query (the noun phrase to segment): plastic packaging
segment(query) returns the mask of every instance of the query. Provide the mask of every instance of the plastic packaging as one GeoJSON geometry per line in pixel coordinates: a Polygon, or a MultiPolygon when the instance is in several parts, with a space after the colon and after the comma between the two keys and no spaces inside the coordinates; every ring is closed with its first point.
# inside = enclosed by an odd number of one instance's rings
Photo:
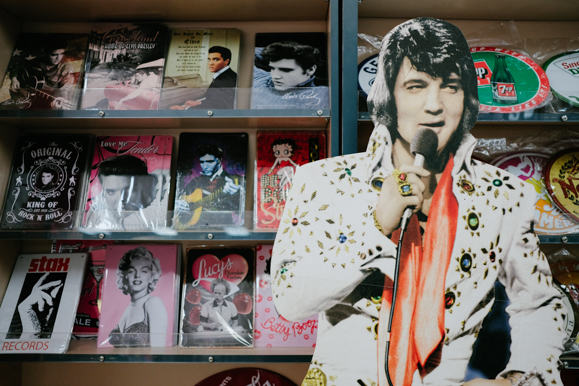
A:
{"type": "Polygon", "coordinates": [[[544,170],[552,155],[564,149],[579,145],[579,133],[565,129],[559,129],[521,137],[495,138],[484,138],[478,139],[476,147],[473,152],[473,158],[488,162],[518,176],[522,180],[532,185],[535,189],[536,194],[535,211],[535,230],[538,234],[559,235],[579,232],[579,223],[556,206],[550,196],[544,179],[544,170]],[[560,138],[566,138],[563,142],[560,138]]]}
{"type": "Polygon", "coordinates": [[[579,55],[579,38],[570,39],[556,38],[546,38],[542,39],[525,39],[525,48],[531,55],[532,59],[543,67],[547,73],[553,91],[554,97],[545,107],[544,111],[548,113],[575,113],[579,112],[579,74],[576,74],[577,67],[568,68],[567,66],[563,66],[558,59],[564,56],[573,58],[572,62],[576,63],[577,55],[579,55]]]}
{"type": "Polygon", "coordinates": [[[173,137],[169,136],[103,136],[97,138],[90,179],[90,185],[86,205],[83,231],[89,232],[114,231],[151,231],[166,226],[170,181],[170,166],[173,137]]]}

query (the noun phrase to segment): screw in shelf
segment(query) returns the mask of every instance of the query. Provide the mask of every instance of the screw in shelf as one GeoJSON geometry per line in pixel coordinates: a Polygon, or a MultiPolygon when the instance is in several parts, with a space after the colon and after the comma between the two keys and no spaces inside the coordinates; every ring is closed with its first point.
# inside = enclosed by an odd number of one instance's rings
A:
{"type": "Polygon", "coordinates": [[[213,111],[209,110],[207,112],[208,117],[209,116],[213,116],[213,111]]]}
{"type": "Polygon", "coordinates": [[[211,356],[208,357],[208,362],[212,363],[214,360],[215,359],[211,356]]]}
{"type": "Polygon", "coordinates": [[[208,239],[213,239],[214,237],[215,236],[211,233],[210,233],[207,235],[208,239]]]}
{"type": "Polygon", "coordinates": [[[100,238],[98,239],[104,239],[105,238],[105,234],[104,233],[100,233],[98,237],[100,238]]]}
{"type": "Polygon", "coordinates": [[[568,116],[566,115],[562,115],[561,117],[561,121],[566,122],[568,120],[568,116]]]}
{"type": "Polygon", "coordinates": [[[323,115],[323,110],[318,110],[317,113],[318,117],[319,116],[323,115]]]}
{"type": "Polygon", "coordinates": [[[568,241],[568,237],[566,236],[562,236],[561,240],[563,243],[567,243],[568,241]]]}
{"type": "Polygon", "coordinates": [[[99,113],[98,113],[100,117],[104,117],[105,116],[105,112],[103,111],[99,111],[99,113]]]}
{"type": "Polygon", "coordinates": [[[105,361],[105,357],[101,355],[100,357],[99,355],[99,360],[100,362],[104,362],[105,361]]]}

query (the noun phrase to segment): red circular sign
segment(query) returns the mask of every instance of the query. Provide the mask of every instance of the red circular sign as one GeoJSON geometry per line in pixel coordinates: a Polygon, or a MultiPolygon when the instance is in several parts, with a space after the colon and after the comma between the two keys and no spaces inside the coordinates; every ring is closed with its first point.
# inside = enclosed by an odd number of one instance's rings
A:
{"type": "Polygon", "coordinates": [[[219,385],[236,386],[261,385],[290,386],[296,386],[296,384],[287,378],[274,372],[266,370],[254,368],[239,368],[235,369],[227,370],[211,376],[194,385],[197,386],[215,386],[219,385]]]}

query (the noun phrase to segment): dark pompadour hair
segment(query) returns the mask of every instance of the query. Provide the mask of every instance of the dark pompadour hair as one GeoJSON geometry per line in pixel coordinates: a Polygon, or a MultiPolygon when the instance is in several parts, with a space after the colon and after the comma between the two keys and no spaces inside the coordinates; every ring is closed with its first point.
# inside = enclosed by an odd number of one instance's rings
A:
{"type": "Polygon", "coordinates": [[[215,145],[202,145],[198,147],[198,157],[202,157],[206,155],[211,155],[220,160],[222,160],[224,155],[224,154],[222,149],[215,145]]]}
{"type": "Polygon", "coordinates": [[[286,41],[284,42],[274,42],[265,47],[261,53],[261,55],[265,63],[274,62],[285,59],[294,59],[299,66],[305,71],[315,66],[319,66],[320,58],[320,53],[318,49],[308,45],[304,45],[293,41],[286,41]]]}
{"type": "Polygon", "coordinates": [[[48,173],[50,173],[53,177],[57,175],[56,174],[55,170],[52,169],[48,167],[46,167],[41,170],[41,174],[48,173]]]}
{"type": "Polygon", "coordinates": [[[52,39],[47,39],[43,47],[46,54],[47,55],[48,55],[53,51],[60,49],[62,49],[66,50],[68,46],[68,42],[67,41],[63,39],[54,38],[52,39]]]}
{"type": "Polygon", "coordinates": [[[118,175],[133,176],[144,175],[148,175],[148,169],[145,161],[136,157],[129,155],[118,156],[109,158],[101,162],[98,167],[99,176],[118,175]]]}
{"type": "Polygon", "coordinates": [[[232,55],[230,49],[220,46],[213,46],[209,48],[208,53],[219,53],[224,61],[227,60],[231,60],[232,55]]]}
{"type": "Polygon", "coordinates": [[[454,25],[444,21],[432,18],[415,18],[396,27],[383,39],[380,51],[378,69],[374,83],[368,97],[368,105],[371,117],[375,123],[382,123],[388,128],[394,140],[398,136],[396,104],[393,95],[395,82],[403,61],[407,57],[416,70],[427,74],[433,77],[446,79],[452,74],[459,75],[464,93],[464,103],[463,114],[457,130],[447,146],[452,152],[456,151],[464,134],[474,126],[478,116],[479,106],[476,73],[468,45],[460,30],[454,25]]]}

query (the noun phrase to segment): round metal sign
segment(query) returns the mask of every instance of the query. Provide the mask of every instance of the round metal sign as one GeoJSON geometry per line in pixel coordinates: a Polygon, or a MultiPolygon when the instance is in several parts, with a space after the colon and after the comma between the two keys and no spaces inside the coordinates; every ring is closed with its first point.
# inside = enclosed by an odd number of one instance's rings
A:
{"type": "Polygon", "coordinates": [[[579,330],[579,310],[576,302],[577,288],[577,284],[568,281],[562,278],[565,282],[565,284],[553,278],[553,286],[557,289],[561,296],[564,307],[560,310],[562,315],[562,319],[564,322],[565,337],[563,343],[566,350],[576,349],[576,343],[579,330]]]}
{"type": "Polygon", "coordinates": [[[236,386],[259,385],[293,386],[297,385],[287,378],[272,371],[254,368],[238,368],[224,371],[209,377],[196,384],[195,386],[214,386],[219,385],[236,386]]]}
{"type": "Polygon", "coordinates": [[[545,167],[550,159],[550,155],[538,152],[515,152],[496,159],[492,164],[517,176],[522,180],[530,184],[534,187],[536,196],[534,218],[535,216],[535,224],[534,228],[537,233],[551,235],[559,235],[571,233],[579,231],[579,225],[558,209],[553,203],[546,187],[543,172],[545,167]]]}
{"type": "Polygon", "coordinates": [[[552,199],[557,206],[575,220],[579,222],[579,192],[578,188],[579,182],[579,148],[571,148],[558,153],[551,157],[545,169],[544,175],[547,189],[552,199]]]}
{"type": "Polygon", "coordinates": [[[543,67],[549,79],[551,89],[558,98],[572,105],[579,107],[579,52],[568,52],[552,57],[546,62],[543,67]]]}
{"type": "Polygon", "coordinates": [[[477,74],[477,83],[481,112],[509,113],[538,108],[548,97],[550,88],[547,76],[541,67],[528,57],[517,52],[502,48],[488,47],[472,47],[471,52],[477,74]]]}
{"type": "Polygon", "coordinates": [[[378,69],[378,59],[379,55],[376,54],[369,57],[363,61],[358,65],[358,88],[364,97],[367,97],[374,82],[375,77],[378,69]]]}

